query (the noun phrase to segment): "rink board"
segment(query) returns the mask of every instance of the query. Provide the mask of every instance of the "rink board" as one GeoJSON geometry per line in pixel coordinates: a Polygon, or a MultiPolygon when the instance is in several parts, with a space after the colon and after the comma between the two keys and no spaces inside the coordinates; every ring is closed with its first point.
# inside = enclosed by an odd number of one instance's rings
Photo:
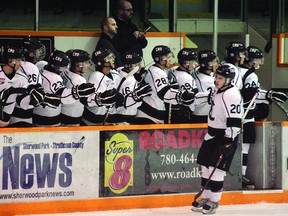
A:
{"type": "MultiPolygon", "coordinates": [[[[184,170],[195,170],[197,166],[194,160],[196,156],[207,127],[207,124],[145,125],[78,127],[34,128],[25,129],[7,128],[0,130],[1,144],[1,180],[0,215],[5,215],[90,211],[120,209],[169,207],[190,205],[193,198],[199,188],[200,179],[198,175],[184,181],[177,179],[163,179],[157,181],[147,178],[152,172],[177,172],[180,167],[184,170]],[[129,170],[124,170],[131,178],[125,181],[115,181],[113,187],[109,187],[114,175],[118,169],[122,172],[124,164],[128,164],[129,170]],[[15,196],[10,199],[4,199],[3,194],[9,191],[15,196]],[[195,188],[189,186],[189,181],[192,185],[196,184],[195,188]],[[119,167],[118,160],[122,161],[119,167]],[[191,136],[189,143],[187,137],[191,136]],[[29,194],[29,197],[22,194],[29,194]],[[118,147],[114,149],[110,146],[118,147]],[[103,164],[98,163],[103,160],[103,164]]],[[[288,203],[287,180],[287,151],[285,146],[287,131],[287,123],[280,123],[281,128],[282,146],[284,156],[280,167],[282,171],[279,184],[283,183],[281,190],[260,190],[250,191],[232,190],[223,192],[221,204],[238,204],[263,202],[288,203]]],[[[233,170],[234,176],[227,176],[225,188],[239,187],[238,175],[233,170]]],[[[233,167],[239,165],[241,159],[236,159],[233,167]]],[[[261,123],[256,128],[262,130],[265,124],[261,123]]]]}

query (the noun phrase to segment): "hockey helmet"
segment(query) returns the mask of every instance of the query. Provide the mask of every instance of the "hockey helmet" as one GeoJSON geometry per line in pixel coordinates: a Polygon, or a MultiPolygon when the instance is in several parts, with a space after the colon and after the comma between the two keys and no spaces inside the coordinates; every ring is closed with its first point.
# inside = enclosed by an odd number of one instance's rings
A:
{"type": "Polygon", "coordinates": [[[77,66],[83,67],[83,64],[81,63],[85,62],[90,61],[91,58],[89,53],[83,50],[79,49],[75,49],[73,50],[69,50],[68,53],[66,51],[66,55],[67,53],[71,62],[71,70],[73,71],[75,70],[77,66]]]}
{"type": "Polygon", "coordinates": [[[101,49],[95,50],[92,54],[92,61],[97,67],[104,66],[105,63],[110,63],[110,66],[113,67],[114,67],[115,61],[115,54],[109,49],[103,48],[99,48],[101,49]]]}
{"type": "Polygon", "coordinates": [[[45,58],[46,54],[46,48],[39,39],[28,36],[23,39],[23,45],[22,43],[23,51],[23,52],[25,59],[26,60],[33,63],[40,61],[45,58]]]}
{"type": "Polygon", "coordinates": [[[133,65],[141,62],[142,61],[142,57],[141,54],[134,51],[127,51],[124,56],[124,63],[125,67],[127,66],[128,68],[128,65],[133,65]]]}
{"type": "Polygon", "coordinates": [[[197,60],[197,55],[196,51],[195,51],[191,48],[184,48],[179,51],[177,56],[178,60],[179,63],[182,64],[186,61],[197,60]]]}
{"type": "Polygon", "coordinates": [[[227,85],[231,83],[235,76],[236,72],[235,73],[235,68],[232,67],[228,64],[224,64],[226,65],[221,65],[218,67],[216,71],[216,75],[220,75],[226,78],[225,85],[227,85]]]}
{"type": "Polygon", "coordinates": [[[58,50],[56,50],[50,54],[48,62],[48,65],[52,68],[57,72],[62,72],[69,67],[70,63],[70,60],[68,56],[65,52],[58,50]]]}
{"type": "Polygon", "coordinates": [[[264,64],[264,55],[262,51],[257,47],[253,46],[248,46],[247,48],[245,62],[246,63],[250,64],[253,63],[253,67],[254,65],[255,69],[257,69],[261,66],[260,65],[264,64]]]}
{"type": "Polygon", "coordinates": [[[247,54],[246,58],[251,59],[262,59],[264,57],[263,53],[258,47],[252,46],[248,46],[247,49],[247,54]]]}
{"type": "Polygon", "coordinates": [[[180,50],[177,55],[178,61],[178,63],[188,71],[190,71],[190,72],[195,69],[198,64],[197,61],[197,52],[190,48],[184,48],[180,50]]]}
{"type": "Polygon", "coordinates": [[[9,59],[22,59],[24,57],[23,54],[22,49],[16,47],[8,46],[4,48],[3,53],[3,59],[5,64],[8,64],[9,63],[9,59]]]}
{"type": "Polygon", "coordinates": [[[213,67],[215,59],[216,60],[217,60],[217,56],[215,52],[211,50],[201,50],[198,54],[198,61],[201,67],[213,67]]]}
{"type": "Polygon", "coordinates": [[[155,63],[159,62],[161,60],[166,60],[170,57],[172,56],[173,58],[173,54],[169,47],[168,47],[164,45],[159,45],[154,47],[151,54],[152,54],[152,57],[155,63]],[[171,54],[171,56],[168,55],[171,54]]]}
{"type": "Polygon", "coordinates": [[[226,47],[226,51],[227,57],[233,57],[238,56],[243,57],[241,56],[242,54],[244,58],[245,56],[245,54],[244,53],[246,49],[245,48],[244,44],[239,42],[230,42],[226,47]]]}

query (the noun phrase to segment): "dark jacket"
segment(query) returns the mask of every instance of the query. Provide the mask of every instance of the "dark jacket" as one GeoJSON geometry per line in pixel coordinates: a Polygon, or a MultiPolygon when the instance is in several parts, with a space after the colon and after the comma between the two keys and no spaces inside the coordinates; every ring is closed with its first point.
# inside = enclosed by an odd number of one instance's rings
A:
{"type": "Polygon", "coordinates": [[[116,17],[114,17],[118,26],[117,35],[112,39],[119,52],[123,57],[125,53],[130,50],[135,50],[135,52],[137,52],[141,54],[143,54],[143,53],[142,49],[146,47],[148,42],[146,38],[145,37],[136,39],[136,38],[133,34],[134,31],[138,31],[138,29],[136,25],[131,22],[126,22],[116,17]]]}
{"type": "Polygon", "coordinates": [[[102,33],[96,46],[95,50],[98,50],[100,48],[104,48],[109,49],[114,53],[116,57],[115,61],[116,65],[116,68],[122,66],[123,66],[122,60],[122,56],[121,58],[120,54],[117,49],[114,45],[113,41],[112,40],[109,36],[104,33],[102,33]]]}

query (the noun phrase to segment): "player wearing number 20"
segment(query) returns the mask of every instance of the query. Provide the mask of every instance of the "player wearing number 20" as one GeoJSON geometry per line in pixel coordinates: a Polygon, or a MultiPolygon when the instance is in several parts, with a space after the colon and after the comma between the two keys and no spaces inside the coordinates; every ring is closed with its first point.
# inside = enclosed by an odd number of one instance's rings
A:
{"type": "Polygon", "coordinates": [[[208,132],[205,136],[197,157],[197,163],[201,165],[201,185],[203,188],[221,155],[223,155],[223,158],[211,178],[207,186],[202,193],[202,199],[198,201],[197,200],[192,203],[192,210],[202,210],[202,213],[207,214],[215,213],[218,203],[221,198],[224,181],[224,177],[229,169],[237,147],[238,138],[241,128],[241,123],[243,112],[243,104],[241,95],[237,87],[233,86],[231,83],[235,75],[234,69],[228,65],[222,65],[216,70],[215,87],[211,96],[211,106],[208,118],[208,132]]]}

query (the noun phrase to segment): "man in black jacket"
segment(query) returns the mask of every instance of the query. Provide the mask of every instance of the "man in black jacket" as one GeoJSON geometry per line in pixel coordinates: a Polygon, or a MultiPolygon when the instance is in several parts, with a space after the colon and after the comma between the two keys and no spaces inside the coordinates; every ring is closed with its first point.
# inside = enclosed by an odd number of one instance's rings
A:
{"type": "Polygon", "coordinates": [[[115,46],[114,42],[112,40],[117,34],[118,27],[116,22],[114,18],[110,17],[106,17],[108,18],[103,18],[100,23],[102,33],[98,42],[96,46],[95,50],[100,50],[98,49],[103,48],[111,50],[114,54],[116,58],[115,59],[115,63],[116,63],[115,67],[117,68],[118,67],[123,66],[120,54],[115,46]]]}
{"type": "Polygon", "coordinates": [[[123,57],[125,53],[129,50],[131,51],[132,50],[143,55],[143,53],[142,49],[146,47],[148,42],[145,36],[145,33],[139,31],[137,26],[133,23],[132,24],[133,9],[132,4],[127,0],[118,0],[115,6],[115,11],[114,18],[116,21],[118,27],[118,31],[113,40],[114,43],[121,55],[123,57]]]}

